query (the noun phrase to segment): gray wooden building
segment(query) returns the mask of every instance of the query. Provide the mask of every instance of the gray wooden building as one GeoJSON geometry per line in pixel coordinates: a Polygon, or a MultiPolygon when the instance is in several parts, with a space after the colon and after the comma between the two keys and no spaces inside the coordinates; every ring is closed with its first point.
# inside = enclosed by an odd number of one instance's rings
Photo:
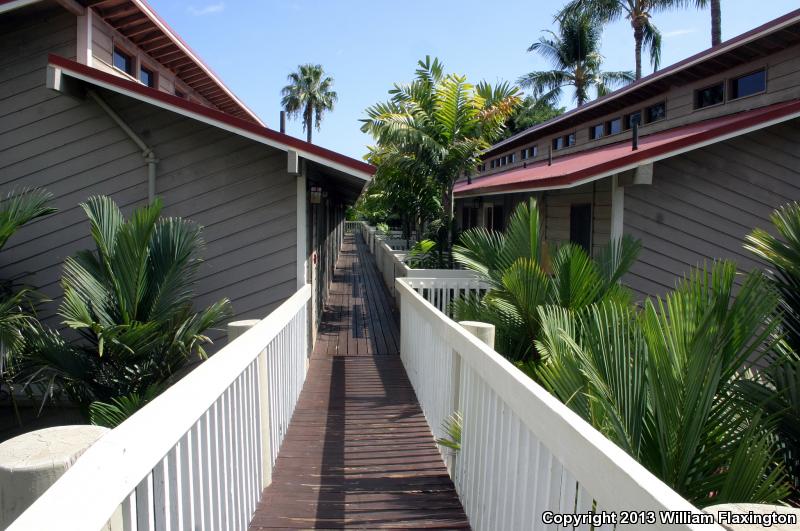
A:
{"type": "Polygon", "coordinates": [[[25,226],[9,243],[0,258],[0,278],[13,278],[36,287],[53,300],[43,311],[52,326],[61,292],[59,282],[64,258],[91,245],[88,224],[78,204],[93,194],[111,196],[127,213],[157,196],[164,201],[166,215],[186,217],[204,226],[205,250],[197,301],[201,306],[224,297],[231,299],[237,319],[262,318],[305,283],[312,283],[316,292],[314,314],[319,312],[342,233],[345,205],[354,200],[374,170],[369,165],[265,127],[146,4],[137,0],[91,1],[0,1],[0,191],[42,186],[55,196],[53,204],[60,212],[25,226]]]}
{"type": "Polygon", "coordinates": [[[595,251],[612,237],[629,234],[643,241],[642,254],[625,280],[640,296],[661,294],[674,287],[677,278],[694,266],[715,258],[732,258],[744,269],[755,265],[754,257],[742,248],[743,237],[755,227],[768,227],[770,213],[780,205],[800,198],[800,9],[729,40],[492,146],[485,154],[477,175],[456,185],[457,217],[463,228],[479,224],[500,229],[517,202],[536,195],[543,209],[546,238],[553,242],[573,241],[595,251]],[[634,128],[638,134],[634,145],[634,128]]]}

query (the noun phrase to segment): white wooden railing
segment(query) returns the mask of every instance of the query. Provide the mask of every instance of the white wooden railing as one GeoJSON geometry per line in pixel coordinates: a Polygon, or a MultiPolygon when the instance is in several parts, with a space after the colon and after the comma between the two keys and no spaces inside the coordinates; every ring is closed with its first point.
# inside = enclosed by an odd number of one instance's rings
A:
{"type": "MultiPolygon", "coordinates": [[[[454,412],[459,411],[463,418],[461,449],[451,461],[451,474],[471,525],[477,530],[557,529],[542,522],[546,512],[573,514],[607,511],[633,511],[645,517],[647,511],[679,511],[700,512],[572,411],[497,353],[467,332],[421,296],[406,279],[399,279],[396,286],[401,299],[401,358],[431,429],[436,437],[445,437],[443,422],[454,412]]],[[[723,529],[715,525],[661,525],[651,526],[660,529],[723,529]]],[[[575,529],[615,529],[613,524],[581,525],[575,529]]],[[[631,525],[616,525],[616,530],[652,528],[639,522],[631,525]]]]}
{"type": "Polygon", "coordinates": [[[361,229],[363,222],[359,221],[345,221],[345,233],[355,233],[362,230],[361,229]]]}
{"type": "MultiPolygon", "coordinates": [[[[413,289],[436,308],[448,316],[452,317],[452,308],[451,303],[455,300],[468,297],[473,295],[482,296],[488,291],[489,285],[470,272],[461,270],[448,271],[452,276],[439,276],[435,278],[429,278],[410,276],[406,278],[405,284],[413,289]]],[[[437,270],[411,270],[415,272],[419,271],[441,273],[437,270]]]]}
{"type": "Polygon", "coordinates": [[[73,530],[92,531],[108,527],[114,530],[246,530],[264,487],[269,483],[275,461],[305,379],[307,366],[308,305],[312,291],[307,285],[246,333],[240,336],[88,449],[65,474],[10,526],[11,531],[73,530]]]}

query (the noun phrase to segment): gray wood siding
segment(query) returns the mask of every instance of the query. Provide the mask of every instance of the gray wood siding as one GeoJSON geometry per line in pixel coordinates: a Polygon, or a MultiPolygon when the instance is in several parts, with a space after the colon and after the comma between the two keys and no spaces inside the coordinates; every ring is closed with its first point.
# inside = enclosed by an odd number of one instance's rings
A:
{"type": "Polygon", "coordinates": [[[592,203],[592,250],[594,255],[609,242],[610,234],[611,196],[611,189],[610,178],[594,182],[568,189],[548,191],[544,191],[544,204],[545,236],[546,240],[558,245],[569,241],[570,233],[570,206],[574,204],[592,203]]]}
{"type": "Polygon", "coordinates": [[[712,259],[721,258],[734,260],[745,271],[760,265],[743,247],[743,238],[755,227],[769,228],[769,215],[777,206],[800,199],[800,122],[795,120],[655,163],[653,184],[626,187],[624,202],[624,232],[642,240],[643,249],[639,259],[625,280],[640,296],[661,295],[675,287],[676,282],[692,268],[712,259]]]}
{"type": "MultiPolygon", "coordinates": [[[[74,17],[58,17],[16,30],[0,27],[0,192],[36,186],[44,187],[55,196],[53,204],[60,212],[24,227],[0,254],[0,278],[15,278],[36,287],[53,301],[45,305],[41,314],[51,327],[59,324],[55,312],[61,296],[59,281],[64,258],[91,245],[88,223],[78,203],[95,194],[110,195],[127,214],[147,201],[147,172],[139,149],[94,102],[75,99],[44,88],[47,52],[74,57],[75,35],[74,17]]],[[[165,215],[183,216],[203,225],[206,247],[197,290],[197,303],[204,306],[223,297],[231,298],[237,319],[263,318],[296,290],[296,180],[287,174],[285,153],[186,118],[121,96],[101,91],[102,96],[154,150],[159,158],[157,189],[165,204],[165,215]]],[[[221,339],[222,331],[211,335],[221,339]]]]}

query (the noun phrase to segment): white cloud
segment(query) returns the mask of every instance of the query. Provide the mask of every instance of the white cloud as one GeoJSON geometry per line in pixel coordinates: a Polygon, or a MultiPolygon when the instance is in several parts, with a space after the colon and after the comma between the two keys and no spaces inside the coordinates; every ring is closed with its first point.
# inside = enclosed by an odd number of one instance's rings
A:
{"type": "Polygon", "coordinates": [[[211,4],[201,7],[189,6],[188,10],[189,13],[195,16],[202,16],[211,14],[221,12],[225,9],[225,5],[222,1],[217,3],[211,4]]]}
{"type": "Polygon", "coordinates": [[[662,33],[662,37],[669,38],[681,36],[697,32],[696,28],[688,28],[686,29],[680,29],[666,32],[662,33]]]}

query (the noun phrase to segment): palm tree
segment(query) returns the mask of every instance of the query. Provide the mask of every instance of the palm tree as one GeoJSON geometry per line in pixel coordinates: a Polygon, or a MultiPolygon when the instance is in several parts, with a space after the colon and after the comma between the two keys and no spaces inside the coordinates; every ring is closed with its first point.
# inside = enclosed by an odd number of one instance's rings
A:
{"type": "Polygon", "coordinates": [[[795,501],[800,501],[800,203],[791,203],[776,210],[771,217],[773,231],[757,229],[747,236],[745,247],[768,264],[767,275],[779,295],[780,311],[780,346],[769,359],[765,369],[758,373],[759,378],[747,382],[742,386],[745,397],[772,413],[779,415],[780,420],[776,430],[792,478],[795,501]]]}
{"type": "MultiPolygon", "coordinates": [[[[21,426],[21,420],[17,406],[13,385],[19,353],[24,343],[25,330],[31,327],[34,322],[33,310],[38,298],[30,288],[23,286],[17,286],[9,280],[2,280],[0,284],[0,390],[4,387],[8,388],[17,422],[21,426]]],[[[10,238],[24,225],[37,218],[54,213],[56,209],[46,206],[53,196],[42,189],[32,189],[9,193],[3,202],[0,212],[0,249],[1,251],[10,238]]]]}
{"type": "Polygon", "coordinates": [[[308,142],[312,143],[312,125],[319,130],[323,115],[327,111],[332,111],[338,99],[337,93],[332,89],[333,80],[330,76],[326,76],[322,65],[305,64],[298,66],[298,70],[288,75],[289,84],[282,89],[282,97],[281,104],[289,116],[293,118],[302,114],[303,126],[306,133],[308,142]]]}
{"type": "Polygon", "coordinates": [[[544,360],[531,373],[551,392],[678,493],[699,507],[724,503],[777,503],[788,495],[783,463],[776,462],[778,447],[772,433],[775,420],[758,405],[739,400],[738,386],[763,350],[771,350],[777,297],[760,272],[749,273],[737,289],[735,264],[721,261],[708,268],[694,270],[674,291],[662,299],[645,301],[643,310],[609,301],[576,311],[555,306],[539,309],[543,332],[536,346],[544,360]]]}
{"type": "Polygon", "coordinates": [[[602,56],[600,52],[600,43],[602,28],[593,18],[584,13],[572,13],[559,20],[559,34],[550,31],[529,47],[527,51],[538,53],[550,62],[554,70],[529,72],[517,81],[521,86],[533,89],[533,96],[540,101],[553,104],[559,100],[564,86],[574,86],[574,99],[579,107],[590,99],[589,90],[594,86],[598,97],[606,94],[610,89],[631,82],[634,78],[633,73],[624,71],[610,72],[601,72],[602,56]]]}
{"type": "Polygon", "coordinates": [[[383,162],[414,175],[428,175],[438,183],[441,191],[443,213],[442,248],[449,251],[452,246],[453,224],[453,190],[456,180],[473,172],[480,161],[480,154],[502,135],[506,121],[520,103],[519,90],[505,82],[494,87],[484,81],[474,86],[468,83],[464,76],[452,74],[445,75],[442,63],[437,59],[427,58],[419,62],[415,80],[406,85],[395,85],[389,101],[371,106],[366,111],[368,117],[363,120],[362,131],[372,134],[380,148],[383,162]]]}
{"type": "Polygon", "coordinates": [[[159,200],[135,211],[129,220],[125,220],[117,205],[108,197],[96,196],[81,205],[88,217],[95,249],[82,251],[65,260],[62,282],[64,296],[58,312],[64,323],[80,339],[69,342],[57,332],[40,328],[27,339],[26,370],[50,388],[64,389],[73,401],[86,407],[95,402],[140,406],[166,387],[191,361],[207,357],[203,345],[209,342],[207,330],[218,325],[231,314],[230,301],[223,299],[198,312],[194,309],[193,290],[201,260],[198,255],[203,245],[200,227],[182,218],[160,218],[162,206],[159,200]]]}
{"type": "Polygon", "coordinates": [[[642,77],[642,49],[648,49],[650,53],[650,60],[654,69],[658,69],[660,63],[661,43],[661,34],[652,21],[652,15],[667,10],[681,7],[695,0],[571,0],[559,14],[558,19],[582,13],[592,17],[602,24],[626,18],[630,23],[634,33],[635,47],[635,80],[642,77]]]}
{"type": "Polygon", "coordinates": [[[533,343],[540,338],[541,327],[540,306],[551,305],[578,310],[596,302],[612,300],[621,303],[630,303],[631,293],[618,282],[635,260],[641,245],[629,237],[613,241],[593,260],[581,246],[566,243],[554,251],[551,260],[547,244],[542,241],[540,214],[535,200],[531,199],[529,203],[521,203],[515,210],[504,234],[479,227],[465,231],[453,253],[457,262],[476,273],[491,286],[483,297],[465,298],[454,302],[453,312],[457,320],[476,320],[490,323],[496,326],[496,349],[508,359],[523,365],[536,365],[540,359],[533,343]]]}
{"type": "Polygon", "coordinates": [[[683,3],[693,3],[697,9],[704,9],[710,6],[711,22],[711,45],[715,46],[721,43],[721,0],[694,0],[692,2],[687,1],[683,3]]]}

